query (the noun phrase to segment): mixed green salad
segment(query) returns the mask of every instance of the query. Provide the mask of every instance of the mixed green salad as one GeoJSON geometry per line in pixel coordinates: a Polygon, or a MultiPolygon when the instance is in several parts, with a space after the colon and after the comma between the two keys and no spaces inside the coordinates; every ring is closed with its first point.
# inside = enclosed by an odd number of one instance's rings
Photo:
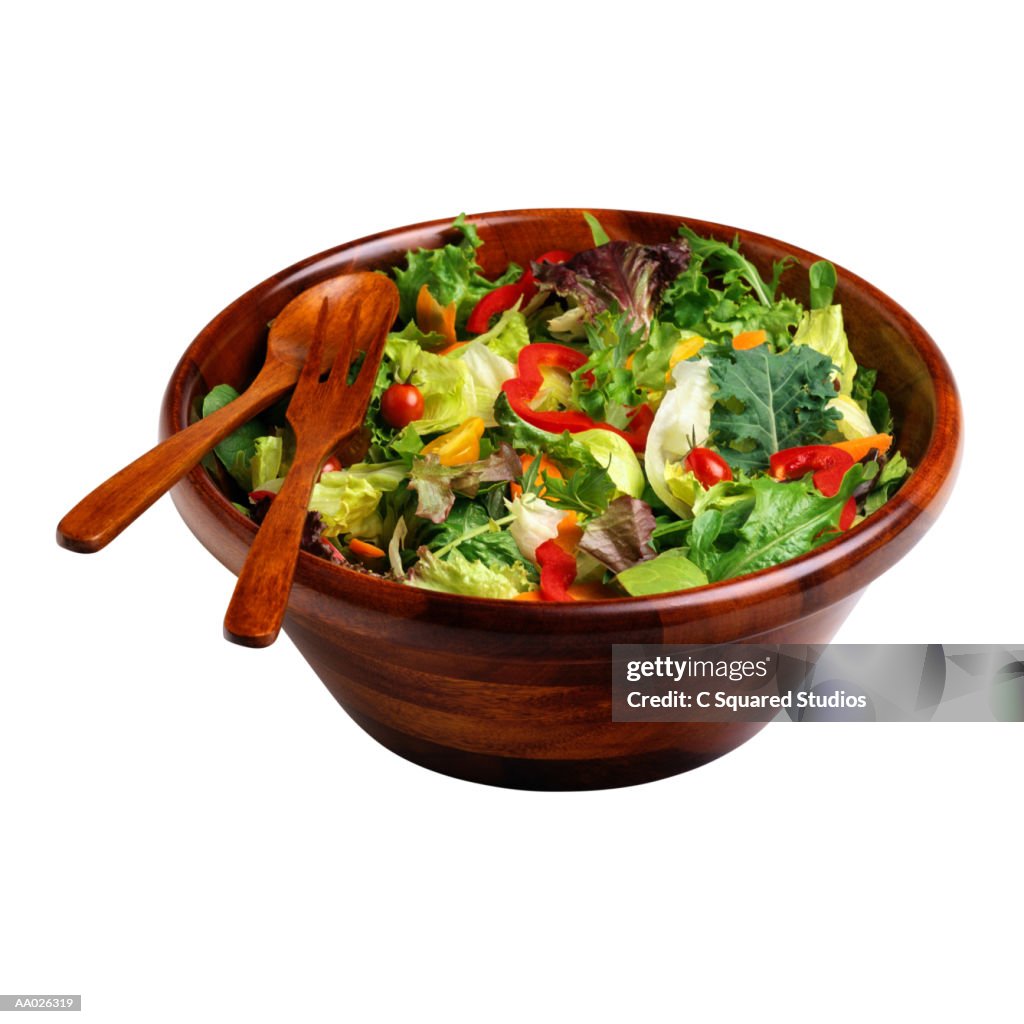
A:
{"type": "MultiPolygon", "coordinates": [[[[365,425],[362,451],[352,465],[328,459],[311,498],[303,547],[330,560],[412,586],[476,597],[552,601],[589,600],[670,592],[730,579],[787,561],[825,543],[883,505],[910,473],[906,459],[893,449],[892,416],[872,370],[858,365],[848,345],[841,307],[833,302],[837,272],[823,260],[810,266],[810,308],[778,292],[785,260],[766,279],[733,243],[702,237],[683,224],[676,237],[654,245],[611,239],[588,213],[594,244],[589,250],[540,252],[526,269],[513,265],[492,281],[480,270],[478,232],[461,216],[454,221],[460,240],[435,249],[412,251],[392,273],[401,296],[400,321],[388,338],[365,425]]],[[[281,406],[237,431],[216,448],[217,472],[243,513],[260,522],[288,470],[295,444],[281,406]]],[[[204,416],[236,397],[234,389],[220,384],[203,401],[204,416]]]]}

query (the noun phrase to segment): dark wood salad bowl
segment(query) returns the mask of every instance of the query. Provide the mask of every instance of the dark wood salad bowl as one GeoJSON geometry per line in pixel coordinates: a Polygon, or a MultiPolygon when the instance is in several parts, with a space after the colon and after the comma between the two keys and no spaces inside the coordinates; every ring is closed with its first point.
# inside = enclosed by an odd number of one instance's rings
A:
{"type": "MultiPolygon", "coordinates": [[[[837,268],[847,333],[859,363],[879,370],[879,385],[889,396],[897,427],[896,444],[916,470],[891,501],[841,538],[793,561],[738,579],[680,593],[600,602],[549,605],[452,596],[378,579],[301,554],[284,629],[347,713],[384,746],[414,762],[454,777],[508,787],[548,790],[603,788],[646,782],[695,768],[737,747],[762,727],[760,723],[615,723],[611,721],[611,648],[614,643],[828,643],[867,585],[907,553],[934,521],[952,488],[960,452],[961,416],[957,392],[947,363],[925,330],[894,301],[850,272],[837,268]]],[[[161,412],[162,437],[186,427],[205,391],[224,381],[242,389],[260,367],[269,322],[294,295],[332,274],[393,266],[412,248],[437,246],[456,237],[447,219],[388,231],[339,246],[285,269],[242,296],[215,318],[186,350],[169,383],[161,412]]],[[[555,248],[580,250],[593,245],[580,209],[501,211],[471,217],[485,243],[479,257],[489,275],[555,248]]],[[[744,253],[763,270],[788,253],[799,261],[783,277],[783,291],[807,302],[807,266],[820,257],[765,236],[693,219],[628,211],[593,210],[611,237],[656,243],[673,238],[682,219],[702,234],[741,239],[744,253]]],[[[257,528],[235,510],[206,470],[198,466],[173,489],[173,500],[190,529],[214,556],[237,575],[257,528]]]]}

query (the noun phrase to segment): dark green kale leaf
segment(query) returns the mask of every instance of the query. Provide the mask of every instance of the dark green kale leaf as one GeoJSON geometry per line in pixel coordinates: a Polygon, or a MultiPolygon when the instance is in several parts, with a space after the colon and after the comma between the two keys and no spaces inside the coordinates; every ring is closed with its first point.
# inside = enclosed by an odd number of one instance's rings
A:
{"type": "Polygon", "coordinates": [[[829,359],[808,346],[795,346],[781,353],[773,353],[767,345],[740,351],[725,347],[704,347],[711,362],[711,378],[717,389],[716,400],[711,415],[711,430],[723,456],[733,469],[751,471],[767,469],[771,455],[786,448],[819,443],[840,417],[839,412],[826,406],[836,394],[830,376],[834,366],[829,359]]]}

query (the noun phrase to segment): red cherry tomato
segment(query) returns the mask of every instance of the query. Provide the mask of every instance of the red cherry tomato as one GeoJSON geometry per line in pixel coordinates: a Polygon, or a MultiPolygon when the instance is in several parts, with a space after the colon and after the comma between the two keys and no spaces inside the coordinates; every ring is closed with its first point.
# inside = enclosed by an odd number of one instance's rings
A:
{"type": "Polygon", "coordinates": [[[723,481],[729,481],[733,479],[731,470],[727,462],[719,455],[710,449],[702,447],[694,447],[684,461],[685,468],[694,474],[698,481],[705,489],[709,489],[716,484],[723,481]]]}
{"type": "Polygon", "coordinates": [[[381,396],[381,413],[385,421],[393,428],[400,429],[422,417],[424,409],[424,397],[416,385],[396,383],[389,386],[381,396]]]}
{"type": "Polygon", "coordinates": [[[336,456],[331,455],[324,463],[321,469],[321,477],[326,473],[339,471],[343,468],[341,462],[336,456]]]}

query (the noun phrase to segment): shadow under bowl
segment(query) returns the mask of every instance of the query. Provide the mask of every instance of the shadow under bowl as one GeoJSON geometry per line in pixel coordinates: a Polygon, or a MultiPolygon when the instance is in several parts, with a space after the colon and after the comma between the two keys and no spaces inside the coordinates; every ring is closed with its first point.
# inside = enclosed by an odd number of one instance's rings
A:
{"type": "MultiPolygon", "coordinates": [[[[738,579],[679,593],[602,602],[551,605],[472,599],[417,589],[334,566],[302,552],[283,629],[351,718],[384,746],[419,765],[462,779],[508,787],[547,790],[606,788],[642,783],[693,769],[735,748],[764,726],[751,722],[616,723],[611,720],[611,657],[613,644],[828,643],[869,583],[900,559],[923,535],[943,507],[953,483],[960,452],[960,406],[949,367],[925,330],[894,301],[857,276],[837,267],[847,333],[859,364],[878,369],[878,385],[888,394],[897,427],[896,444],[916,470],[892,500],[841,538],[791,562],[738,579]]],[[[448,219],[391,230],[348,243],[297,263],[252,289],[220,313],[189,346],[168,383],[161,414],[162,437],[187,426],[202,395],[219,383],[244,388],[262,365],[268,323],[291,298],[322,279],[339,273],[392,267],[411,249],[441,245],[456,238],[448,219]]],[[[553,209],[496,212],[470,217],[485,242],[479,257],[489,276],[555,247],[579,251],[593,245],[581,210],[553,209]]],[[[688,218],[627,211],[593,210],[611,237],[657,243],[673,237],[682,219],[699,233],[729,240],[738,234],[745,254],[763,270],[788,254],[798,261],[783,275],[782,291],[807,302],[807,268],[818,256],[765,236],[688,218]]],[[[171,493],[181,516],[202,544],[233,573],[239,573],[257,527],[237,511],[204,468],[196,467],[171,493]]]]}

